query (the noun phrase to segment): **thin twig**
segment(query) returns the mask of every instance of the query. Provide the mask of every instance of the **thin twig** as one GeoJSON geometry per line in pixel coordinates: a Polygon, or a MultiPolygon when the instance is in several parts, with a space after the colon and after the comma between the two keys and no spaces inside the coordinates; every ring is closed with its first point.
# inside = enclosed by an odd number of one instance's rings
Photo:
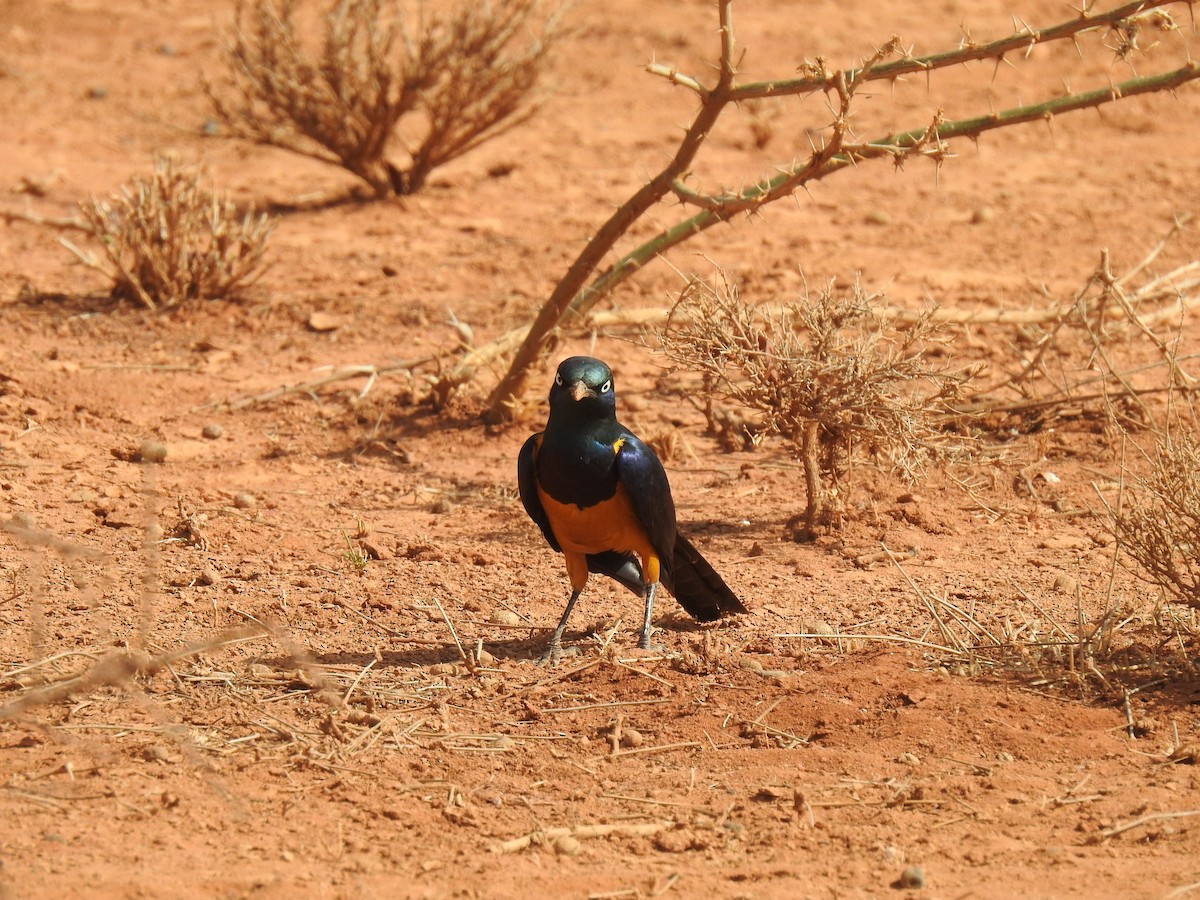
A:
{"type": "Polygon", "coordinates": [[[468,656],[461,643],[454,627],[438,598],[434,595],[433,600],[438,609],[450,632],[461,658],[466,661],[468,656]]]}
{"type": "Polygon", "coordinates": [[[1200,810],[1157,813],[1145,815],[1134,820],[1115,826],[1100,833],[1101,840],[1106,840],[1125,832],[1158,821],[1178,819],[1200,815],[1200,810]]]}

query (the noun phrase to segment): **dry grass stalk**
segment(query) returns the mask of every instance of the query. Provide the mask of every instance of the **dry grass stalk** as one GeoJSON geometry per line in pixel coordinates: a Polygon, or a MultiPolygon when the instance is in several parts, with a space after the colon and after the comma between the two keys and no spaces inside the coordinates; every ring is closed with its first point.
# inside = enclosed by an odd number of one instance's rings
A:
{"type": "Polygon", "coordinates": [[[803,534],[811,536],[817,527],[836,524],[840,487],[851,460],[860,453],[886,462],[910,481],[919,477],[929,459],[961,450],[963,442],[944,431],[948,406],[975,372],[933,367],[924,353],[939,336],[927,316],[898,333],[875,310],[876,296],[868,295],[857,282],[845,290],[832,283],[814,294],[806,291],[798,303],[767,310],[744,303],[722,271],[718,285],[693,277],[679,296],[669,326],[660,335],[667,356],[703,377],[710,424],[715,421],[712,397],[725,398],[758,414],[760,432],[779,434],[791,444],[804,466],[807,502],[801,521],[803,534]]]}
{"type": "Polygon", "coordinates": [[[266,242],[273,225],[266,214],[256,214],[252,209],[242,214],[230,200],[200,186],[199,171],[168,158],[157,160],[151,178],[135,177],[107,199],[93,198],[80,206],[87,232],[101,244],[102,256],[81,250],[63,237],[59,240],[90,267],[102,271],[113,283],[113,294],[138,301],[150,309],[170,307],[190,299],[217,299],[235,294],[261,275],[266,242]]]}
{"type": "Polygon", "coordinates": [[[1158,442],[1149,474],[1138,480],[1133,490],[1125,491],[1118,506],[1106,504],[1110,525],[1120,547],[1135,564],[1135,574],[1161,588],[1172,600],[1200,609],[1200,494],[1200,441],[1187,430],[1165,436],[1158,442]]]}
{"type": "Polygon", "coordinates": [[[616,835],[647,836],[656,834],[673,826],[675,822],[669,821],[647,823],[582,824],[569,827],[554,827],[543,829],[493,845],[490,850],[495,853],[513,853],[541,844],[552,845],[563,837],[580,838],[605,837],[616,835]]]}
{"type": "Polygon", "coordinates": [[[529,101],[556,38],[556,16],[543,21],[540,38],[521,47],[520,37],[532,29],[540,0],[507,0],[461,4],[448,18],[422,21],[414,34],[396,0],[337,0],[326,11],[320,53],[307,46],[296,20],[296,0],[239,0],[233,33],[225,54],[230,74],[229,101],[211,83],[205,86],[218,116],[236,136],[339,165],[363,180],[380,197],[413,193],[424,185],[430,172],[524,122],[536,109],[529,101]],[[409,161],[399,166],[387,154],[399,142],[409,161]],[[409,133],[421,133],[419,140],[408,141],[398,133],[402,122],[409,133]]]}

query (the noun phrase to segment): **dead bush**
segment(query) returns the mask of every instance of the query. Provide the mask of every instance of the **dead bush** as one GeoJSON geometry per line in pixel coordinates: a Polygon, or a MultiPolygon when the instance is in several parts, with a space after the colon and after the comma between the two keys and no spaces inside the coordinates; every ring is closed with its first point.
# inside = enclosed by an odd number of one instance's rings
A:
{"type": "Polygon", "coordinates": [[[1160,587],[1173,600],[1200,610],[1200,486],[1200,441],[1186,430],[1166,436],[1158,442],[1149,474],[1136,482],[1134,490],[1125,494],[1120,505],[1108,508],[1111,526],[1121,548],[1135,563],[1134,572],[1145,580],[1160,587]]]}
{"type": "Polygon", "coordinates": [[[378,197],[406,194],[419,190],[433,170],[524,122],[535,110],[529,100],[556,37],[556,16],[543,20],[540,38],[521,46],[521,37],[531,29],[540,0],[503,0],[462,4],[446,18],[422,21],[414,34],[396,0],[336,0],[326,12],[320,50],[307,46],[296,22],[296,0],[239,0],[233,33],[225,54],[230,74],[230,100],[221,99],[223,92],[208,82],[204,85],[220,120],[238,137],[298,153],[343,167],[368,184],[378,197]],[[407,157],[407,164],[398,164],[387,156],[395,143],[407,157]]]}
{"type": "Polygon", "coordinates": [[[81,228],[101,245],[101,256],[81,249],[63,238],[63,243],[87,265],[104,273],[113,283],[113,295],[136,300],[151,309],[173,306],[188,299],[211,299],[230,296],[254,281],[262,271],[266,241],[274,225],[268,216],[250,209],[242,214],[230,200],[200,186],[200,172],[169,159],[159,159],[150,178],[134,177],[106,199],[92,198],[81,205],[81,228]]]}
{"type": "MultiPolygon", "coordinates": [[[[874,308],[878,295],[868,295],[857,282],[845,289],[832,282],[814,295],[806,290],[798,302],[777,309],[746,304],[722,272],[718,285],[693,277],[677,300],[661,339],[668,357],[703,376],[705,395],[725,398],[758,414],[762,432],[779,434],[792,444],[804,467],[807,502],[804,513],[796,519],[799,537],[811,537],[819,526],[836,525],[840,505],[839,486],[852,459],[859,454],[886,461],[890,468],[911,480],[917,478],[930,458],[963,447],[962,439],[945,431],[947,405],[976,370],[952,371],[931,366],[924,354],[938,334],[927,316],[897,331],[874,308]]],[[[710,423],[718,415],[709,402],[710,423]]]]}

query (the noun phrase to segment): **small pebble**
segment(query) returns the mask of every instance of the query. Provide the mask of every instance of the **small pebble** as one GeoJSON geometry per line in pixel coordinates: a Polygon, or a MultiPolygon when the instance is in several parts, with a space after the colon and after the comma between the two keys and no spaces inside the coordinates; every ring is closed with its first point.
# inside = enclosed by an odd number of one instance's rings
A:
{"type": "Polygon", "coordinates": [[[920,866],[914,865],[910,865],[903,870],[899,878],[899,887],[906,889],[918,889],[923,888],[925,882],[925,878],[923,870],[920,866]]]}
{"type": "Polygon", "coordinates": [[[484,649],[478,651],[476,661],[479,665],[489,667],[494,667],[497,661],[493,654],[484,649]]]}
{"type": "Polygon", "coordinates": [[[220,438],[224,433],[224,429],[220,424],[214,423],[208,423],[203,426],[201,434],[205,439],[214,440],[220,438]]]}
{"type": "Polygon", "coordinates": [[[221,576],[218,571],[210,566],[203,568],[196,578],[196,583],[205,586],[209,586],[217,584],[221,581],[221,576]]]}
{"type": "Polygon", "coordinates": [[[1056,577],[1053,584],[1053,589],[1058,592],[1070,595],[1076,594],[1078,586],[1077,580],[1073,577],[1065,573],[1059,573],[1056,577]]]}
{"type": "Polygon", "coordinates": [[[556,839],[554,843],[555,852],[561,855],[570,856],[578,855],[582,851],[582,846],[579,840],[572,836],[568,835],[563,835],[556,839]]]}
{"type": "Polygon", "coordinates": [[[163,442],[153,439],[148,439],[142,443],[139,452],[139,458],[142,462],[153,463],[162,463],[166,459],[168,451],[166,446],[163,442]]]}
{"type": "Polygon", "coordinates": [[[94,86],[88,89],[87,94],[89,99],[97,100],[107,98],[108,92],[106,88],[102,86],[94,86]]]}
{"type": "Polygon", "coordinates": [[[644,739],[641,733],[635,729],[629,728],[623,728],[620,741],[621,746],[628,748],[634,748],[639,747],[643,744],[644,739]]]}
{"type": "Polygon", "coordinates": [[[520,617],[509,609],[498,609],[493,611],[490,617],[491,622],[495,624],[510,625],[516,625],[520,624],[520,617]]]}
{"type": "Polygon", "coordinates": [[[246,510],[254,509],[257,504],[256,498],[252,493],[246,492],[237,492],[234,496],[233,500],[235,508],[246,510]]]}
{"type": "Polygon", "coordinates": [[[982,224],[992,220],[995,214],[993,209],[988,206],[981,206],[973,211],[970,220],[971,224],[982,224]]]}
{"type": "Polygon", "coordinates": [[[884,226],[892,224],[893,220],[892,216],[887,212],[880,210],[872,210],[865,215],[865,222],[871,225],[884,226]]]}

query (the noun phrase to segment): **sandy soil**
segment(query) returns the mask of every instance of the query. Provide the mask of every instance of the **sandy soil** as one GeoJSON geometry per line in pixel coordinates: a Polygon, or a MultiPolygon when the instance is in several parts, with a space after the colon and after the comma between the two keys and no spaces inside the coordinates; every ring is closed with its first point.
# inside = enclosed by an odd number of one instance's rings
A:
{"type": "MultiPolygon", "coordinates": [[[[626,334],[573,337],[558,352],[596,352],[616,368],[623,418],[646,437],[675,436],[669,466],[682,523],[754,613],[702,630],[665,600],[658,615],[669,659],[631,654],[639,611],[631,596],[595,582],[567,638],[580,652],[549,672],[533,663],[567,596],[565,574],[515,499],[515,453],[543,418],[549,360],[520,423],[488,430],[477,415],[499,371],[486,371],[440,414],[420,402],[425,382],[395,374],[249,404],[232,402],[313,377],[318,367],[386,363],[455,349],[451,311],[483,342],[528,319],[594,228],[666,159],[693,110],[688,94],[640,71],[651,57],[706,77],[716,49],[713,4],[577,3],[543,112],[526,126],[437,173],[426,193],[397,202],[358,201],[345,173],[275,151],[206,136],[201,74],[219,72],[220,31],[233,0],[0,0],[0,207],[60,218],[171,152],[205,165],[220,188],[279,213],[268,274],[243,297],[154,314],[107,300],[102,277],[72,261],[53,229],[0,218],[0,517],[26,529],[0,538],[0,897],[718,896],[1182,897],[1200,885],[1200,818],[1172,814],[1200,811],[1200,686],[1178,663],[1196,653],[1195,620],[1113,565],[1113,547],[1096,498],[1137,454],[1088,409],[998,422],[983,462],[910,488],[871,470],[859,473],[844,529],[807,545],[783,539],[802,492],[800,471],[782,444],[724,453],[659,354],[626,334]],[[1004,647],[952,652],[928,611],[932,596],[954,604],[1004,647]],[[167,663],[133,680],[94,661],[127,647],[167,663]],[[1112,606],[1111,645],[1087,654],[1080,645],[1112,606]],[[133,461],[148,437],[168,446],[162,466],[133,461]],[[906,554],[902,569],[878,558],[881,544],[906,554]],[[333,317],[331,331],[309,328],[313,312],[333,317]],[[489,654],[466,666],[456,644],[489,654]],[[39,694],[80,674],[70,693],[39,694]],[[841,641],[788,636],[834,630],[841,641]],[[923,888],[900,881],[919,866],[923,888]]],[[[1094,270],[1102,247],[1127,269],[1200,200],[1200,87],[957,144],[947,165],[871,166],[832,177],[805,196],[708,234],[670,259],[681,272],[725,265],[752,299],[791,299],[802,284],[854,276],[899,304],[1028,309],[1070,298],[1094,270]]],[[[745,78],[783,77],[816,54],[844,66],[896,32],[922,53],[1009,31],[1012,16],[1046,25],[1071,14],[1058,2],[746,2],[735,8],[745,78]]],[[[1030,100],[1041,86],[1091,87],[1130,75],[1090,38],[1071,48],[887,86],[862,104],[856,124],[864,136],[1030,100]]],[[[804,148],[828,112],[815,98],[731,114],[697,165],[696,181],[714,188],[748,182],[804,148]],[[753,115],[770,124],[766,147],[755,147],[753,115]]],[[[1027,348],[1014,328],[965,329],[955,349],[1003,374],[1027,348]]],[[[667,304],[681,276],[657,263],[613,298],[617,308],[667,304]]],[[[1198,257],[1200,240],[1185,232],[1152,265],[1159,272],[1198,257]]],[[[1150,70],[1197,42],[1187,27],[1137,66],[1150,70]]],[[[1131,366],[1154,355],[1130,336],[1112,350],[1131,366]]],[[[675,219],[666,207],[638,235],[675,219]]]]}

